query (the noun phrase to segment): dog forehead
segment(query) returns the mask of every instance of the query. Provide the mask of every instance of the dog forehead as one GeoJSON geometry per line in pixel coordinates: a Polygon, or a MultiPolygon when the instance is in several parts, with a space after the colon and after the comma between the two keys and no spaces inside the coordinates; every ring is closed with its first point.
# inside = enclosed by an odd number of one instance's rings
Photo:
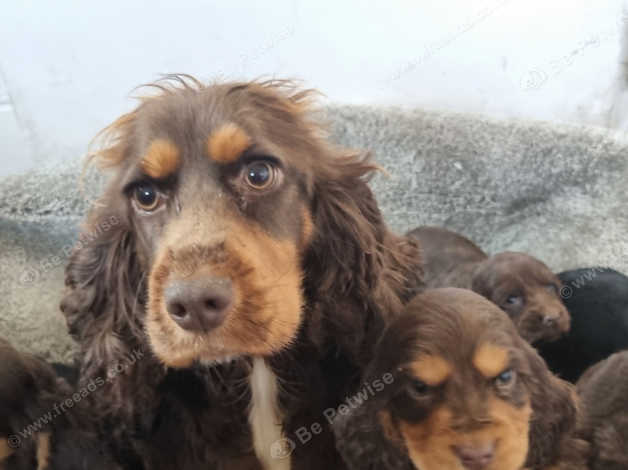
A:
{"type": "Polygon", "coordinates": [[[451,362],[465,368],[473,364],[472,360],[474,352],[481,344],[492,344],[509,349],[513,344],[513,338],[516,333],[514,326],[506,314],[493,303],[473,292],[461,289],[446,288],[429,290],[415,299],[411,305],[417,308],[417,355],[424,354],[438,355],[451,362]]]}
{"type": "Polygon", "coordinates": [[[519,281],[534,281],[540,283],[556,282],[557,279],[553,272],[541,261],[531,256],[524,253],[514,252],[504,252],[496,255],[492,258],[494,262],[494,269],[504,277],[511,276],[519,281]]]}
{"type": "Polygon", "coordinates": [[[213,99],[198,100],[176,96],[160,98],[143,106],[138,116],[134,136],[134,145],[135,163],[139,165],[146,174],[157,179],[174,174],[177,170],[187,166],[193,166],[196,171],[200,170],[198,162],[220,167],[236,163],[247,151],[256,155],[271,156],[287,164],[296,146],[265,133],[264,126],[259,123],[265,118],[257,112],[247,112],[246,116],[224,103],[225,100],[213,99]]]}

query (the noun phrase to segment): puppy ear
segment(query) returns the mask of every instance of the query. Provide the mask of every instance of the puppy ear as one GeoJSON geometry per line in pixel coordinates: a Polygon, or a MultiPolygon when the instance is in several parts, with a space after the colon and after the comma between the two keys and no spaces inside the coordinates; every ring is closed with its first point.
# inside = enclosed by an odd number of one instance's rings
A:
{"type": "Polygon", "coordinates": [[[346,465],[349,470],[409,470],[414,468],[409,458],[400,436],[391,435],[395,431],[387,425],[392,418],[385,410],[378,410],[371,406],[364,405],[353,410],[347,414],[337,416],[332,423],[332,428],[336,437],[336,446],[346,465]]]}
{"type": "Polygon", "coordinates": [[[400,366],[409,363],[416,352],[418,316],[410,312],[401,315],[387,328],[375,348],[375,356],[365,372],[361,387],[349,400],[349,413],[343,414],[339,411],[331,425],[336,437],[336,446],[350,470],[361,470],[365,469],[380,470],[414,469],[394,417],[390,411],[392,402],[404,384],[400,366]]]}
{"type": "Polygon", "coordinates": [[[585,464],[588,447],[585,442],[576,438],[576,428],[578,420],[578,398],[573,386],[553,375],[548,369],[544,361],[531,346],[521,340],[521,347],[525,349],[531,371],[523,378],[526,382],[531,394],[532,413],[530,431],[530,444],[526,466],[532,468],[541,468],[561,462],[561,465],[569,461],[569,468],[574,470],[587,468],[585,464]]]}
{"type": "Polygon", "coordinates": [[[344,305],[334,305],[334,317],[323,319],[338,333],[333,336],[346,339],[348,350],[354,350],[364,343],[363,336],[354,334],[357,330],[366,332],[371,325],[380,334],[383,328],[383,318],[394,316],[401,311],[404,302],[412,296],[422,277],[418,245],[415,240],[394,235],[387,228],[372,192],[367,183],[370,175],[379,168],[371,162],[368,154],[327,155],[317,163],[319,173],[314,181],[312,211],[315,233],[306,257],[306,289],[313,290],[311,298],[347,299],[344,305]],[[359,312],[355,312],[355,303],[362,305],[359,312]],[[366,318],[366,313],[371,314],[378,312],[374,318],[366,318]]]}
{"type": "Polygon", "coordinates": [[[470,289],[486,298],[491,299],[494,281],[494,272],[492,268],[492,262],[491,258],[488,258],[483,261],[475,268],[471,281],[470,289]]]}
{"type": "Polygon", "coordinates": [[[371,367],[357,392],[348,399],[348,405],[340,412],[340,408],[332,423],[332,428],[336,438],[336,446],[349,470],[409,470],[414,468],[408,456],[407,450],[389,409],[390,402],[397,390],[395,382],[397,374],[387,373],[391,378],[384,378],[385,373],[375,372],[375,367],[371,367]]]}

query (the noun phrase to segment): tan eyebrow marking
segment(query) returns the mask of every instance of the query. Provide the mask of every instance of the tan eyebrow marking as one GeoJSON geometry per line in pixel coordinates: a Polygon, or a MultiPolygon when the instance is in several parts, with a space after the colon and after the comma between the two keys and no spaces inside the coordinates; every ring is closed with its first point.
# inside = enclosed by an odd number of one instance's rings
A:
{"type": "Polygon", "coordinates": [[[410,365],[410,370],[416,377],[429,386],[436,386],[444,382],[450,375],[452,371],[452,367],[450,363],[441,356],[431,355],[424,355],[420,357],[410,365]]]}
{"type": "Polygon", "coordinates": [[[141,162],[141,166],[144,172],[152,178],[159,179],[172,175],[178,168],[180,163],[180,151],[174,143],[167,139],[158,138],[151,143],[141,162]]]}
{"type": "Polygon", "coordinates": [[[484,343],[478,348],[477,348],[473,358],[473,364],[477,370],[481,372],[486,378],[494,378],[504,371],[509,366],[509,357],[508,350],[502,347],[489,343],[484,343]]]}
{"type": "Polygon", "coordinates": [[[212,132],[207,141],[207,152],[210,159],[218,163],[225,164],[236,161],[241,155],[251,144],[251,140],[247,133],[234,123],[227,123],[212,132]]]}

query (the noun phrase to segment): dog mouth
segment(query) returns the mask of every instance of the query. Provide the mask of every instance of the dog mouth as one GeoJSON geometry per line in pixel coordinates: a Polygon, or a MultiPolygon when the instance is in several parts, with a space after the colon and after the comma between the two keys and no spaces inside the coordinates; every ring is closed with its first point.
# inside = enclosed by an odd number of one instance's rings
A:
{"type": "Polygon", "coordinates": [[[558,340],[569,332],[571,324],[569,315],[565,312],[559,312],[557,315],[552,313],[533,313],[523,314],[517,325],[520,334],[528,343],[533,344],[541,341],[546,342],[552,342],[558,340]]]}
{"type": "Polygon", "coordinates": [[[264,356],[271,355],[291,345],[295,340],[301,323],[303,303],[300,272],[294,270],[278,282],[276,276],[270,278],[257,274],[253,278],[229,276],[223,274],[191,279],[171,281],[167,279],[159,285],[153,275],[149,281],[149,301],[146,318],[146,332],[153,351],[162,362],[172,367],[187,367],[197,361],[212,364],[221,363],[244,356],[264,356]]]}

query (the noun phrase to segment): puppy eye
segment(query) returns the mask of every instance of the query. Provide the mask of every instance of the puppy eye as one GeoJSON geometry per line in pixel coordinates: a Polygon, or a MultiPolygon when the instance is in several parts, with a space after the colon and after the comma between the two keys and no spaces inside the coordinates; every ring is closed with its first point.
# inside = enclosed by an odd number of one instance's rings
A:
{"type": "Polygon", "coordinates": [[[154,186],[147,183],[136,186],[133,192],[133,198],[139,208],[145,211],[150,212],[154,211],[162,204],[162,198],[160,194],[154,186]]]}
{"type": "Polygon", "coordinates": [[[558,292],[558,290],[556,286],[552,284],[548,285],[547,284],[546,289],[547,291],[553,294],[557,294],[558,292]]]}
{"type": "Polygon", "coordinates": [[[278,174],[277,168],[272,163],[265,161],[256,161],[247,165],[245,169],[245,180],[248,186],[256,190],[266,190],[273,186],[276,182],[278,174]]]}
{"type": "Polygon", "coordinates": [[[522,303],[522,297],[517,295],[509,295],[506,300],[506,304],[511,306],[518,305],[522,303]]]}
{"type": "Polygon", "coordinates": [[[513,383],[515,379],[516,375],[515,370],[509,369],[503,372],[494,379],[495,384],[500,387],[504,387],[509,385],[513,383]]]}
{"type": "Polygon", "coordinates": [[[420,398],[424,397],[430,391],[430,387],[424,382],[418,379],[412,379],[409,387],[410,395],[416,398],[420,398]]]}

